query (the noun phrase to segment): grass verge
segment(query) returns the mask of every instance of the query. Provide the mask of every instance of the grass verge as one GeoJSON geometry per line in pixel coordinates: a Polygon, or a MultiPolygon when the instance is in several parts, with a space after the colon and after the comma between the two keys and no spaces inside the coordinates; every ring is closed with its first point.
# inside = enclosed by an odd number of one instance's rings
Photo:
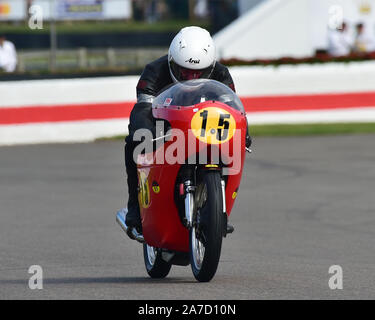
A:
{"type": "MultiPolygon", "coordinates": [[[[252,137],[271,136],[303,136],[326,135],[356,134],[375,134],[375,122],[369,122],[367,123],[329,123],[307,124],[281,124],[259,125],[254,125],[250,126],[250,133],[252,137]]],[[[125,136],[123,135],[100,138],[95,141],[120,140],[124,140],[125,136]]]]}
{"type": "Polygon", "coordinates": [[[327,135],[350,134],[358,134],[375,133],[375,123],[369,123],[327,123],[305,124],[283,124],[261,125],[256,125],[250,126],[250,131],[251,135],[256,136],[295,136],[318,135],[327,135]]]}

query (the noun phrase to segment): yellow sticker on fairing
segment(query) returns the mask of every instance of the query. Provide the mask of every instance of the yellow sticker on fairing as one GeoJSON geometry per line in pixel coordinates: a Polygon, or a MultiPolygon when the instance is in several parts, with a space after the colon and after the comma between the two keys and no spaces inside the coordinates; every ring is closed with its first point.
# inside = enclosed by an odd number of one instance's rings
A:
{"type": "Polygon", "coordinates": [[[150,191],[148,181],[146,174],[142,171],[140,171],[139,176],[139,186],[140,184],[139,193],[139,201],[140,205],[144,208],[148,208],[150,205],[150,191]]]}
{"type": "Polygon", "coordinates": [[[236,128],[236,124],[234,118],[231,113],[223,109],[216,107],[207,107],[196,112],[191,121],[191,128],[194,135],[200,140],[208,144],[220,144],[229,141],[233,136],[236,128]]]}
{"type": "Polygon", "coordinates": [[[160,191],[160,187],[159,185],[155,180],[152,184],[152,188],[154,192],[154,193],[158,194],[160,191]]]}

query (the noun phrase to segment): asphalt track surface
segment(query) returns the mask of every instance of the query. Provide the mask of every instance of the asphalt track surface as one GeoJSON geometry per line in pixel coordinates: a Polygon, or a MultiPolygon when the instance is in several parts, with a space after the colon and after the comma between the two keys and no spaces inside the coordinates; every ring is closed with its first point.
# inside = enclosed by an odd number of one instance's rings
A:
{"type": "Polygon", "coordinates": [[[4,147],[0,148],[0,299],[375,299],[375,135],[349,136],[272,138],[255,138],[252,156],[247,156],[242,185],[230,220],[236,231],[224,240],[221,259],[216,276],[210,283],[196,283],[190,267],[173,267],[168,277],[163,280],[151,280],[145,272],[141,245],[128,239],[115,221],[115,211],[124,205],[126,190],[123,166],[123,146],[121,142],[4,147]],[[42,290],[31,290],[28,286],[28,267],[39,264],[43,268],[44,282],[42,290]],[[343,290],[331,290],[328,285],[331,265],[340,265],[343,270],[343,290]]]}

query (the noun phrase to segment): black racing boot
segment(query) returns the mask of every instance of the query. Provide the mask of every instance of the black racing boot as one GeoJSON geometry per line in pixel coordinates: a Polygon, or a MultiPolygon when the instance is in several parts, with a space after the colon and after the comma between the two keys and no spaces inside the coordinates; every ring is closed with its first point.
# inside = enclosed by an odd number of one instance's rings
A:
{"type": "Polygon", "coordinates": [[[135,228],[139,232],[137,233],[142,233],[142,225],[140,215],[140,211],[138,203],[134,204],[130,204],[131,202],[129,198],[128,206],[128,210],[125,221],[126,225],[130,228],[128,229],[135,228]]]}
{"type": "Polygon", "coordinates": [[[233,225],[232,225],[228,223],[227,224],[227,229],[226,233],[228,234],[233,233],[234,229],[233,225]]]}
{"type": "Polygon", "coordinates": [[[129,196],[128,203],[128,212],[126,216],[125,222],[129,229],[136,228],[139,233],[142,233],[142,227],[140,214],[140,210],[138,202],[138,181],[137,170],[136,165],[133,159],[133,152],[135,145],[132,143],[126,143],[125,148],[125,163],[127,174],[127,180],[129,196]]]}

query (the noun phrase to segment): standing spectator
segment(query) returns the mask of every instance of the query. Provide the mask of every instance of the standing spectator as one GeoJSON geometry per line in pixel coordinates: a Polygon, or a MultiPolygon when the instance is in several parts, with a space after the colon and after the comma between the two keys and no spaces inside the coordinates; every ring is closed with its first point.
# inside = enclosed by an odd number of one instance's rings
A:
{"type": "Polygon", "coordinates": [[[146,7],[146,14],[147,22],[152,23],[158,20],[157,11],[157,1],[155,0],[151,0],[147,2],[146,7]]]}
{"type": "Polygon", "coordinates": [[[207,0],[197,0],[194,9],[194,14],[196,18],[200,19],[204,20],[203,19],[207,18],[209,12],[208,11],[208,4],[207,0]]]}
{"type": "Polygon", "coordinates": [[[369,36],[365,34],[364,29],[364,24],[359,22],[356,26],[356,36],[354,46],[354,51],[360,53],[364,53],[372,51],[374,51],[375,49],[374,41],[369,36]]]}
{"type": "Polygon", "coordinates": [[[132,1],[133,7],[132,6],[133,13],[133,17],[135,21],[143,21],[144,19],[145,4],[144,1],[140,0],[134,0],[132,1]]]}
{"type": "Polygon", "coordinates": [[[166,3],[168,7],[173,19],[182,19],[186,20],[189,19],[189,1],[187,0],[167,0],[166,3]]]}
{"type": "Polygon", "coordinates": [[[216,33],[228,25],[233,21],[238,18],[238,0],[209,0],[208,5],[209,3],[209,8],[211,23],[212,33],[216,33]]]}
{"type": "Polygon", "coordinates": [[[333,56],[345,56],[350,54],[353,46],[353,39],[349,31],[348,32],[347,24],[343,21],[341,28],[336,29],[334,30],[330,29],[328,35],[328,52],[333,56]]]}
{"type": "Polygon", "coordinates": [[[14,72],[16,68],[17,64],[17,56],[15,47],[13,43],[9,41],[7,41],[5,35],[0,35],[0,70],[2,70],[6,72],[14,72]]]}

